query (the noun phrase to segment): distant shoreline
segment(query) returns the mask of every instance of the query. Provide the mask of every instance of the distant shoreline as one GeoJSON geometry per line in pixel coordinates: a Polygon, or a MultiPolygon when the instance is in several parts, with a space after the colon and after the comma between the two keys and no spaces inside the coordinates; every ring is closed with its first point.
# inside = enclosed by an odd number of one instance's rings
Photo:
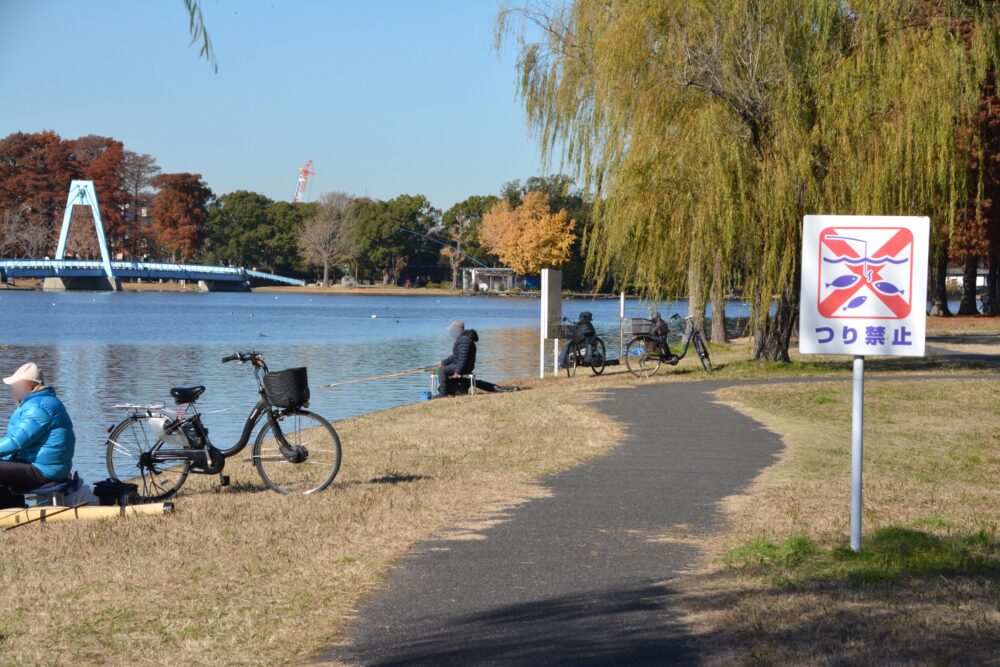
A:
{"type": "MultiPolygon", "coordinates": [[[[321,295],[387,296],[422,297],[448,297],[475,296],[497,298],[513,298],[538,299],[540,295],[536,292],[502,293],[488,293],[484,292],[468,293],[458,289],[422,287],[418,288],[380,285],[347,287],[341,286],[321,287],[313,285],[301,286],[265,286],[252,288],[252,292],[321,295]]],[[[167,292],[171,293],[188,292],[199,292],[197,283],[190,282],[183,284],[177,281],[161,282],[122,282],[122,292],[167,292]]],[[[41,291],[41,282],[36,280],[21,280],[12,285],[0,284],[0,290],[25,291],[41,291]]],[[[564,292],[564,299],[600,299],[604,300],[619,299],[619,294],[599,294],[564,292]]],[[[628,294],[626,298],[636,298],[628,294]]]]}

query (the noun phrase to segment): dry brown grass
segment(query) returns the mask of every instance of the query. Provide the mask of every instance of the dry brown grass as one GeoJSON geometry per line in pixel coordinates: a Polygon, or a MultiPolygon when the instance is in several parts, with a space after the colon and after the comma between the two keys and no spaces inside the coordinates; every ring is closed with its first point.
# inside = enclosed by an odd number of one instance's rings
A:
{"type": "Polygon", "coordinates": [[[357,418],[337,424],[344,444],[344,466],[333,487],[316,497],[282,497],[265,490],[247,465],[232,465],[233,486],[219,490],[214,478],[194,477],[176,499],[177,512],[165,517],[27,527],[2,535],[0,570],[0,664],[281,664],[305,662],[333,641],[363,596],[378,586],[387,570],[410,546],[447,528],[469,539],[490,522],[503,519],[501,510],[545,492],[534,480],[609,450],[620,437],[617,425],[584,402],[580,383],[550,383],[548,390],[480,396],[422,403],[357,418]]]}
{"type": "Polygon", "coordinates": [[[744,495],[727,499],[728,530],[708,542],[707,568],[683,582],[691,626],[704,637],[712,662],[720,664],[884,664],[917,663],[996,664],[1000,658],[1000,551],[997,534],[1000,517],[1000,382],[973,379],[871,384],[866,388],[865,539],[874,555],[869,562],[854,561],[844,550],[848,528],[850,416],[850,385],[841,383],[730,388],[719,392],[720,399],[782,435],[786,447],[778,463],[764,472],[744,495]],[[900,535],[907,543],[932,545],[923,556],[877,551],[879,535],[900,535]]]}

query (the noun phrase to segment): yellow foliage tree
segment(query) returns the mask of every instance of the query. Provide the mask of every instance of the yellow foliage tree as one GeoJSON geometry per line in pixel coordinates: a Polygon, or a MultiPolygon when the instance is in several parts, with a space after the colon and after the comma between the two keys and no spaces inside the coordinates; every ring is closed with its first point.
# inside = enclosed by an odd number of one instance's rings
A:
{"type": "Polygon", "coordinates": [[[575,221],[569,219],[566,209],[553,213],[543,192],[527,192],[521,205],[514,209],[505,201],[497,202],[483,218],[480,236],[481,244],[499,258],[503,264],[512,268],[520,275],[536,275],[544,267],[559,267],[570,258],[570,249],[576,238],[574,231],[575,221]]]}

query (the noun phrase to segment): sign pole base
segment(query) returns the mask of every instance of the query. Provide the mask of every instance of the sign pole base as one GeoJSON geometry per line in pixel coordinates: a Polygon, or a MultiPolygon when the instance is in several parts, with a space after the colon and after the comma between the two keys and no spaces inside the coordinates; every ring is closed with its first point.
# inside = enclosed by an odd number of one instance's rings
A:
{"type": "Polygon", "coordinates": [[[864,356],[859,355],[854,357],[853,364],[852,434],[851,463],[851,504],[850,527],[850,546],[853,551],[859,552],[861,548],[862,518],[862,485],[864,398],[864,356]]]}

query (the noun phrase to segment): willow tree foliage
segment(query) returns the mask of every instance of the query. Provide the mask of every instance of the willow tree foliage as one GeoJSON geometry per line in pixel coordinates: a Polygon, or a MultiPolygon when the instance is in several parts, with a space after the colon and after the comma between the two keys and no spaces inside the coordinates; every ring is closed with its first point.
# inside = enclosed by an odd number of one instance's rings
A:
{"type": "Polygon", "coordinates": [[[538,132],[546,158],[558,157],[593,193],[596,201],[586,241],[589,276],[634,288],[651,300],[688,293],[697,304],[724,294],[729,284],[739,285],[751,304],[754,357],[785,360],[797,317],[801,220],[807,213],[920,214],[949,225],[969,198],[967,161],[957,131],[975,111],[984,82],[998,57],[997,30],[999,10],[990,2],[935,0],[577,0],[567,3],[502,8],[497,22],[497,48],[513,42],[518,50],[519,91],[531,126],[538,132]]]}

